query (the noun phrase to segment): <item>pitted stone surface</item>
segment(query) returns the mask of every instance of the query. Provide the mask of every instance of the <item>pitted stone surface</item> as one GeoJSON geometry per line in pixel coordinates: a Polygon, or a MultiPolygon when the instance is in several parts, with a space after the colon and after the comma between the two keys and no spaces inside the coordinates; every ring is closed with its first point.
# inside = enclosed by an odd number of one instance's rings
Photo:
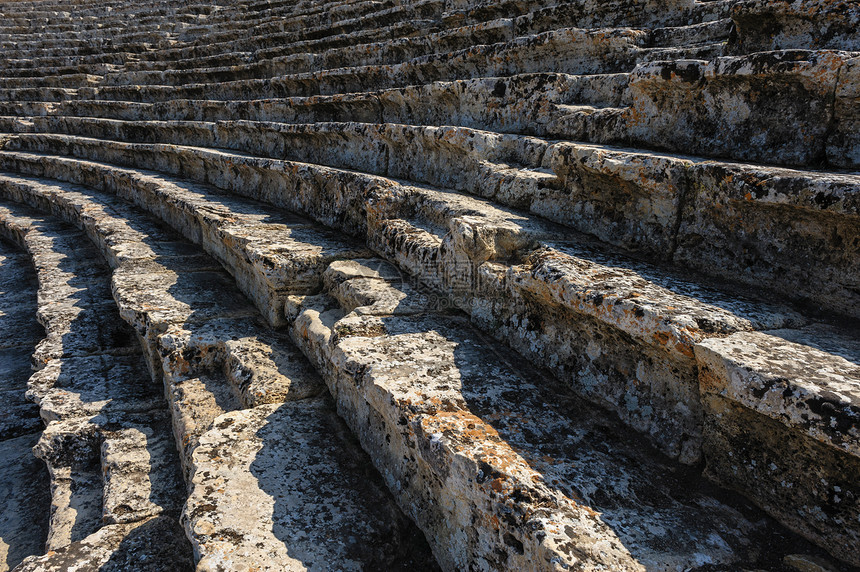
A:
{"type": "Polygon", "coordinates": [[[0,512],[0,570],[8,571],[30,555],[42,553],[48,530],[49,509],[50,501],[48,473],[43,463],[34,457],[31,450],[38,439],[38,434],[31,434],[9,439],[0,440],[0,498],[3,502],[0,512]]]}
{"type": "MultiPolygon", "coordinates": [[[[404,568],[403,539],[411,530],[404,517],[387,504],[384,486],[365,456],[354,451],[355,444],[327,399],[258,407],[226,414],[214,419],[213,428],[202,436],[192,458],[194,469],[190,495],[183,518],[199,560],[198,570],[344,570],[404,568]]],[[[433,569],[430,562],[413,562],[414,569],[433,569]]]]}
{"type": "MultiPolygon", "coordinates": [[[[860,289],[858,7],[848,0],[582,0],[328,0],[321,2],[224,1],[214,5],[161,0],[145,7],[123,1],[21,0],[0,9],[0,195],[77,226],[46,234],[46,220],[0,207],[3,233],[30,252],[39,280],[38,311],[0,277],[0,372],[25,375],[15,351],[26,346],[37,371],[30,386],[49,424],[39,450],[55,477],[55,533],[48,544],[74,543],[28,566],[40,569],[169,565],[152,553],[159,544],[129,528],[158,513],[154,531],[174,530],[178,503],[145,484],[174,483],[181,466],[189,483],[203,481],[192,459],[235,431],[218,420],[234,420],[248,441],[234,444],[240,465],[206,461],[226,479],[286,490],[303,482],[340,497],[292,466],[251,483],[253,447],[292,442],[292,432],[259,437],[276,425],[306,426],[326,387],[403,511],[418,524],[445,569],[837,569],[832,557],[860,567],[857,419],[860,289]],[[698,480],[699,466],[711,482],[743,494],[759,506],[754,510],[698,480]],[[765,512],[831,553],[829,557],[764,519],[765,512]],[[167,410],[180,453],[178,464],[170,458],[167,410]],[[167,401],[146,382],[145,362],[167,401]]],[[[413,568],[432,560],[408,532],[386,540],[380,552],[349,556],[334,542],[289,547],[277,524],[315,523],[344,504],[330,501],[306,519],[266,519],[268,497],[256,495],[254,518],[233,502],[195,504],[216,529],[228,512],[244,523],[221,538],[199,536],[234,564],[204,555],[203,567],[277,566],[241,535],[257,535],[298,566],[349,560],[359,568],[413,568]]],[[[0,420],[0,438],[31,432],[19,381],[0,391],[15,421],[0,420]]],[[[310,452],[277,449],[297,465],[342,441],[329,439],[310,452]]],[[[384,494],[370,510],[402,517],[384,494]]],[[[197,489],[195,494],[224,501],[234,491],[197,489]]],[[[179,555],[178,570],[196,563],[179,555]]]]}
{"type": "Polygon", "coordinates": [[[96,570],[118,572],[131,569],[149,572],[159,572],[167,570],[186,572],[194,570],[193,562],[186,548],[181,528],[177,522],[169,517],[156,517],[131,524],[119,524],[107,525],[85,538],[49,552],[43,556],[30,557],[15,569],[19,572],[65,572],[71,570],[96,570]],[[159,547],[154,551],[153,546],[159,547]]]}

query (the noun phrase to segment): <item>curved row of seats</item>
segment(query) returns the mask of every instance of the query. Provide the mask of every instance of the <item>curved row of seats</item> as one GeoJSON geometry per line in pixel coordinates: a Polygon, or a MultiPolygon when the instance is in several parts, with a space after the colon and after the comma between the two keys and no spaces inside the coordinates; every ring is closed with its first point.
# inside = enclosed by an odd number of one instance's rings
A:
{"type": "MultiPolygon", "coordinates": [[[[633,485],[606,492],[597,483],[658,481],[674,500],[682,483],[660,475],[704,463],[707,479],[740,492],[788,527],[855,566],[860,548],[860,428],[860,194],[860,166],[859,10],[849,2],[700,1],[363,2],[222,4],[210,11],[164,1],[161,11],[202,16],[184,32],[148,17],[126,33],[106,21],[103,34],[83,23],[52,29],[48,13],[44,37],[23,38],[14,21],[0,40],[16,50],[0,72],[0,164],[9,188],[55,185],[46,203],[62,203],[65,184],[77,184],[130,201],[198,245],[221,264],[271,327],[288,333],[326,383],[339,409],[405,513],[419,525],[444,569],[576,566],[784,565],[779,543],[767,554],[741,549],[758,533],[727,516],[648,501],[635,511],[629,503],[644,494],[633,485]],[[620,460],[628,446],[625,426],[679,465],[646,454],[640,468],[620,460]],[[708,523],[724,522],[722,542],[704,542],[708,523]],[[581,420],[554,406],[572,398],[581,420]],[[114,42],[79,51],[85,38],[114,42]],[[659,534],[644,526],[646,513],[660,521],[659,534]],[[591,474],[579,466],[598,457],[591,474]]],[[[229,418],[238,425],[204,440],[191,421],[174,422],[187,474],[197,451],[222,451],[218,439],[243,440],[263,418],[251,413],[229,418]]],[[[174,333],[130,314],[156,371],[174,333]]],[[[202,291],[192,302],[202,320],[215,295],[202,291]]],[[[193,544],[200,526],[211,526],[206,517],[185,522],[193,544]]],[[[245,407],[258,407],[255,390],[240,390],[245,407]]],[[[185,507],[206,505],[193,491],[185,507]]],[[[210,549],[194,547],[203,567],[210,549]]],[[[219,476],[239,488],[244,476],[219,476]]]]}
{"type": "Polygon", "coordinates": [[[28,247],[43,275],[40,316],[49,334],[34,354],[40,368],[29,380],[27,396],[39,404],[46,427],[35,450],[50,468],[52,502],[46,554],[25,560],[18,571],[145,561],[152,570],[190,569],[191,553],[215,569],[227,561],[231,570],[265,565],[274,554],[282,564],[410,568],[426,566],[426,546],[399,512],[338,419],[329,400],[318,397],[322,386],[305,361],[285,337],[260,327],[248,302],[232,288],[216,262],[116,199],[87,189],[40,180],[2,177],[0,194],[18,204],[5,205],[0,220],[2,230],[28,247]],[[224,450],[241,423],[247,448],[224,461],[224,450]],[[191,546],[177,530],[181,508],[191,546]],[[50,216],[39,218],[21,203],[41,209],[50,216]],[[72,230],[49,215],[56,216],[81,228],[72,230]],[[323,519],[321,501],[334,503],[323,519]],[[114,268],[111,278],[102,257],[114,268]],[[144,542],[146,553],[132,545],[144,542]],[[190,495],[182,483],[183,471],[190,495]]]}

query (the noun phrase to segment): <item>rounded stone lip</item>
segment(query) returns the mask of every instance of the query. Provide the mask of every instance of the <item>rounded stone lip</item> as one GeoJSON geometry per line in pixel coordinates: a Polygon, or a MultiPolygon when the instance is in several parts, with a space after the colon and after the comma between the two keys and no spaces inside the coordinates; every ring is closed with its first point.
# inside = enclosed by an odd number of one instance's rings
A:
{"type": "MultiPolygon", "coordinates": [[[[184,467],[193,482],[195,455],[226,435],[248,430],[218,451],[217,463],[262,439],[267,426],[248,437],[259,415],[289,410],[300,431],[283,429],[267,442],[276,449],[326,432],[301,429],[325,385],[402,508],[421,523],[442,563],[450,569],[587,566],[589,559],[612,567],[737,565],[738,553],[771,566],[819,567],[803,548],[738,507],[693,485],[701,460],[714,481],[736,488],[788,526],[858,565],[857,493],[850,478],[860,457],[857,331],[845,343],[826,326],[859,318],[858,219],[859,114],[860,5],[849,0],[809,0],[504,2],[423,0],[401,4],[355,1],[197,5],[111,3],[75,7],[37,0],[16,3],[0,25],[0,46],[7,48],[0,97],[0,169],[0,192],[85,227],[96,248],[70,229],[45,240],[116,266],[112,281],[82,263],[39,291],[39,317],[49,333],[34,353],[30,392],[49,424],[35,450],[50,463],[55,488],[51,548],[63,542],[71,519],[97,524],[143,518],[162,510],[158,494],[146,494],[163,459],[177,475],[180,468],[151,430],[166,412],[134,368],[142,370],[141,351],[125,332],[83,324],[90,317],[117,319],[104,301],[116,297],[122,320],[133,326],[154,379],[163,380],[184,467]],[[645,436],[687,469],[653,455],[628,429],[645,436]],[[98,349],[110,372],[83,370],[98,349]],[[574,407],[570,389],[588,395],[592,406],[574,407]],[[86,183],[82,188],[22,174],[86,183]]],[[[108,526],[71,544],[45,567],[76,559],[135,560],[114,541],[133,530],[108,526]]],[[[317,447],[288,449],[303,469],[320,468],[305,459],[340,442],[329,434],[317,447]]],[[[192,564],[174,522],[151,520],[192,564]]],[[[367,495],[379,510],[401,516],[390,499],[367,495]]],[[[0,204],[0,219],[23,233],[27,217],[8,217],[0,204]]],[[[248,542],[249,531],[223,530],[224,542],[248,542]]],[[[323,488],[328,482],[301,473],[291,482],[323,488]]],[[[34,332],[15,327],[5,342],[24,343],[34,332]]],[[[200,568],[223,568],[219,557],[202,560],[200,568]]],[[[326,526],[340,506],[325,505],[326,526]]],[[[46,247],[32,231],[31,250],[46,247]]],[[[53,266],[36,263],[41,278],[53,266]]]]}

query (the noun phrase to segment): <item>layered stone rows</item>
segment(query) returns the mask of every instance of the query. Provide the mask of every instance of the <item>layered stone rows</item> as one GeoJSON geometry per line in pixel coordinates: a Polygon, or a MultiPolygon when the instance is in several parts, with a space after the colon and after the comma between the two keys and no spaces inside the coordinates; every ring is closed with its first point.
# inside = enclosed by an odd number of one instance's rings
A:
{"type": "MultiPolygon", "coordinates": [[[[217,263],[120,202],[85,189],[3,177],[1,193],[8,198],[40,207],[81,227],[97,245],[89,259],[105,256],[114,269],[111,288],[123,322],[117,315],[116,325],[130,324],[138,334],[155,380],[162,380],[172,418],[147,430],[125,425],[164,403],[158,391],[142,404],[140,385],[122,379],[147,372],[138,346],[135,369],[109,351],[111,364],[50,362],[31,379],[29,394],[42,402],[42,416],[50,422],[37,450],[52,470],[55,507],[47,556],[28,560],[21,569],[36,570],[145,560],[149,549],[152,569],[180,569],[183,560],[149,535],[164,534],[165,523],[125,527],[109,532],[82,529],[82,511],[100,512],[103,523],[140,523],[142,517],[183,508],[185,524],[200,570],[325,568],[429,568],[425,542],[398,510],[328,401],[320,397],[321,383],[287,338],[258,325],[253,309],[225,278],[217,263]],[[228,455],[223,449],[241,424],[247,449],[228,455]],[[101,471],[90,471],[89,445],[101,441],[101,471]],[[68,391],[74,383],[96,386],[81,389],[87,403],[68,391]],[[179,473],[182,463],[190,495],[186,500],[179,473]],[[169,465],[175,453],[169,426],[179,446],[179,460],[169,465]],[[111,381],[92,376],[101,367],[107,368],[111,381]],[[99,415],[84,419],[63,408],[99,415]],[[165,505],[158,491],[169,492],[165,505]],[[49,386],[59,394],[52,402],[49,386]],[[169,447],[157,447],[166,438],[169,447]]],[[[23,227],[17,220],[6,220],[6,227],[23,227]]]]}
{"type": "Polygon", "coordinates": [[[0,208],[0,227],[5,236],[26,248],[39,277],[38,315],[46,333],[31,357],[36,372],[29,377],[26,396],[37,405],[45,428],[32,452],[47,465],[50,475],[50,506],[46,540],[29,554],[49,553],[47,560],[31,556],[17,568],[27,570],[58,563],[53,551],[78,553],[75,559],[95,565],[122,556],[151,561],[153,566],[191,567],[188,543],[153,545],[158,536],[140,535],[147,546],[122,546],[131,528],[176,533],[183,494],[178,462],[161,393],[147,372],[142,353],[131,329],[120,319],[111,296],[108,271],[97,250],[88,245],[84,234],[70,226],[41,217],[24,207],[3,204],[0,208]],[[109,544],[100,543],[91,553],[87,548],[93,534],[113,538],[109,544]]]}
{"type": "MultiPolygon", "coordinates": [[[[667,465],[641,460],[639,472],[617,459],[621,426],[609,421],[599,436],[547,406],[565,401],[570,390],[607,409],[678,462],[705,465],[708,479],[739,491],[782,522],[851,564],[860,565],[858,466],[858,256],[857,163],[857,11],[851,2],[576,2],[358,2],[175,7],[169,1],[131,30],[124,21],[138,8],[114,3],[99,30],[90,25],[97,5],[74,16],[40,12],[50,3],[26,3],[34,17],[9,20],[0,38],[12,51],[0,77],[0,163],[15,190],[60,184],[27,176],[81,184],[135,203],[201,246],[224,266],[270,325],[287,330],[318,371],[400,505],[422,528],[443,567],[702,565],[752,560],[763,566],[783,566],[743,547],[758,533],[729,516],[725,548],[692,553],[699,526],[658,549],[655,534],[612,511],[641,494],[633,484],[610,499],[584,491],[614,475],[568,468],[572,450],[601,443],[626,479],[654,479],[667,465]],[[497,362],[499,344],[479,337],[482,329],[550,372],[533,390],[520,365],[497,362]],[[553,438],[510,424],[515,419],[545,418],[553,438]],[[582,501],[605,517],[595,521],[574,510],[582,501]],[[489,395],[481,387],[507,384],[508,392],[489,395]],[[569,457],[543,452],[550,441],[569,457]],[[575,523],[560,533],[550,521],[575,523]]],[[[265,364],[216,339],[221,322],[176,341],[183,352],[219,347],[205,368],[242,363],[238,397],[247,407],[313,393],[314,384],[273,382],[265,364]]],[[[125,315],[137,326],[157,371],[161,344],[175,342],[168,324],[190,310],[125,315]]],[[[181,412],[173,418],[185,461],[218,445],[204,438],[211,417],[181,412]]],[[[193,299],[191,314],[204,321],[220,315],[211,288],[193,299]]],[[[243,440],[260,416],[229,416],[231,439],[243,440]]],[[[654,503],[653,514],[691,515],[691,522],[714,519],[678,505],[654,503]]],[[[157,289],[164,273],[149,267],[126,280],[157,289]]],[[[672,498],[682,485],[662,477],[672,498]]],[[[63,202],[54,190],[39,201],[63,202]]]]}

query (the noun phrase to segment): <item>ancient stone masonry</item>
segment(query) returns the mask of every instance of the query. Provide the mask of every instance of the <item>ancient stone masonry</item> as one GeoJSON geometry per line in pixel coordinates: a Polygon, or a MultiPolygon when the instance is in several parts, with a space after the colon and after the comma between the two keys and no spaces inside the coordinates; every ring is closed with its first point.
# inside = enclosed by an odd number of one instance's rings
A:
{"type": "Polygon", "coordinates": [[[0,571],[519,570],[854,570],[860,568],[860,4],[852,0],[162,0],[142,4],[116,0],[0,0],[0,397],[0,571]]]}

